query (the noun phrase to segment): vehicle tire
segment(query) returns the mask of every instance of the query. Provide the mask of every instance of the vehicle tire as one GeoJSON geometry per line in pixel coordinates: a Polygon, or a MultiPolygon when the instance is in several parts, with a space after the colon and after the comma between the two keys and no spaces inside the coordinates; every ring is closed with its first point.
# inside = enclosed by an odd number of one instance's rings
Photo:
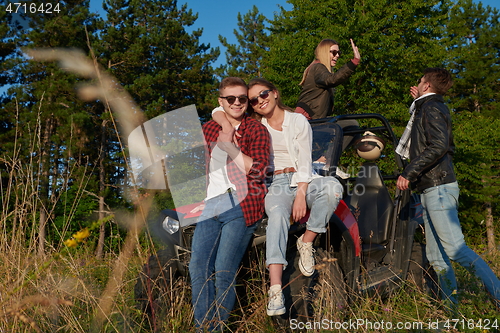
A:
{"type": "Polygon", "coordinates": [[[315,289],[314,302],[315,321],[319,321],[323,318],[317,316],[328,312],[331,320],[341,320],[342,318],[343,310],[346,309],[348,302],[347,286],[345,282],[344,276],[337,259],[333,256],[331,251],[326,251],[322,249],[317,249],[316,264],[318,275],[318,281],[315,289]]]}
{"type": "Polygon", "coordinates": [[[161,250],[148,258],[148,262],[144,265],[142,270],[139,274],[134,290],[136,305],[142,312],[148,316],[151,327],[155,327],[161,317],[160,313],[170,306],[169,301],[174,298],[174,293],[178,290],[177,285],[180,280],[180,276],[178,273],[175,260],[170,252],[165,250],[161,250]]]}
{"type": "Polygon", "coordinates": [[[407,276],[407,280],[414,284],[418,290],[438,300],[439,297],[437,277],[433,269],[430,265],[425,254],[425,244],[415,241],[414,242],[412,248],[407,276]]]}
{"type": "MultiPolygon", "coordinates": [[[[289,332],[292,321],[297,324],[300,323],[309,323],[314,320],[316,313],[319,317],[325,308],[329,311],[342,309],[346,307],[347,303],[347,288],[338,261],[332,256],[330,252],[319,248],[316,249],[315,259],[317,268],[315,273],[310,277],[306,277],[302,275],[298,266],[299,254],[295,246],[287,252],[287,260],[289,264],[283,273],[283,285],[286,286],[283,290],[287,312],[281,316],[273,316],[273,320],[276,326],[282,331],[289,332]]],[[[301,329],[294,329],[293,332],[301,332],[301,329]]],[[[337,317],[336,314],[332,314],[332,318],[337,317]]]]}
{"type": "MultiPolygon", "coordinates": [[[[286,314],[272,317],[274,323],[280,332],[290,332],[291,320],[296,323],[301,322],[303,323],[310,322],[313,316],[313,309],[312,304],[314,291],[314,287],[317,281],[318,274],[315,272],[312,276],[308,277],[301,274],[298,263],[300,257],[295,244],[296,238],[292,236],[289,241],[294,241],[294,245],[287,250],[287,257],[288,267],[283,271],[282,282],[284,287],[283,292],[285,299],[286,314]]],[[[292,332],[302,332],[299,329],[292,332]]]]}

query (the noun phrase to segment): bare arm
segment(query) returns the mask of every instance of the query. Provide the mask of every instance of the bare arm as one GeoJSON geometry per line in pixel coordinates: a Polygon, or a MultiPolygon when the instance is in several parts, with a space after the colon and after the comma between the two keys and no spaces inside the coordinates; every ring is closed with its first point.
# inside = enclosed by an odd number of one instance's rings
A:
{"type": "Polygon", "coordinates": [[[217,144],[219,148],[225,151],[229,156],[236,164],[240,170],[248,174],[252,166],[253,162],[252,158],[242,153],[238,147],[238,143],[237,138],[239,135],[231,124],[227,118],[226,114],[221,108],[217,108],[212,111],[212,116],[213,120],[217,122],[222,127],[222,131],[220,131],[219,136],[217,140],[217,144]]]}
{"type": "Polygon", "coordinates": [[[212,116],[213,120],[219,124],[222,128],[223,133],[224,132],[229,132],[233,127],[227,118],[226,114],[223,109],[220,106],[219,108],[215,108],[212,112],[212,116]]]}
{"type": "MultiPolygon", "coordinates": [[[[231,126],[230,131],[226,132],[224,130],[220,131],[219,136],[217,140],[217,145],[228,154],[230,158],[234,161],[240,170],[247,174],[249,173],[252,167],[253,163],[253,159],[249,156],[243,154],[237,145],[237,142],[233,142],[236,133],[235,129],[231,126]]],[[[216,113],[222,113],[221,111],[216,113]]]]}
{"type": "Polygon", "coordinates": [[[298,221],[305,216],[307,210],[306,195],[308,184],[307,182],[299,182],[297,188],[297,190],[292,209],[292,217],[294,221],[298,221]]]}

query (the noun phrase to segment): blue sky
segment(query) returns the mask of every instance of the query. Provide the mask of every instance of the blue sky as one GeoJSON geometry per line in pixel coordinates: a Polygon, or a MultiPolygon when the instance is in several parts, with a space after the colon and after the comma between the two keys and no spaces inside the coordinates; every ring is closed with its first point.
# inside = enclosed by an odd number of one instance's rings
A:
{"type": "MultiPolygon", "coordinates": [[[[273,0],[257,0],[228,2],[227,0],[178,0],[178,7],[186,3],[189,9],[192,9],[194,13],[198,13],[198,18],[192,28],[194,29],[203,28],[203,33],[201,39],[202,43],[208,44],[212,47],[219,47],[222,51],[216,66],[225,61],[225,50],[219,42],[218,37],[220,35],[226,37],[229,43],[236,44],[236,39],[232,31],[237,28],[237,17],[238,13],[245,14],[255,5],[266,18],[272,19],[275,12],[279,12],[278,4],[289,10],[293,7],[285,1],[273,0]]],[[[102,12],[102,0],[90,0],[92,11],[102,12]]]]}
{"type": "MultiPolygon", "coordinates": [[[[225,49],[220,44],[218,38],[219,35],[226,37],[229,43],[236,44],[236,39],[232,31],[237,28],[237,17],[238,13],[245,14],[255,5],[263,15],[270,19],[274,18],[274,13],[279,11],[278,5],[282,5],[285,9],[289,10],[293,7],[284,0],[256,0],[240,1],[214,0],[178,0],[178,7],[187,2],[188,8],[192,9],[194,13],[198,13],[198,18],[193,27],[194,29],[203,28],[203,33],[201,37],[201,42],[206,44],[210,43],[210,47],[220,47],[221,54],[216,65],[225,62],[225,49]]],[[[102,12],[102,0],[90,0],[92,11],[102,12]]],[[[498,0],[486,0],[482,2],[484,6],[488,5],[492,7],[500,8],[500,4],[498,0]]]]}

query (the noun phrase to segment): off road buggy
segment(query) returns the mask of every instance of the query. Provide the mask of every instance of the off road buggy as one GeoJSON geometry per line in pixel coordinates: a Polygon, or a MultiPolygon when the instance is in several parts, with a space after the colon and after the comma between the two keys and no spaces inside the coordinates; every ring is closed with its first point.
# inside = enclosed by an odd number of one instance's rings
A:
{"type": "MultiPolygon", "coordinates": [[[[419,227],[418,202],[408,191],[396,190],[395,181],[405,164],[394,151],[397,144],[397,139],[386,119],[378,114],[355,114],[310,121],[313,131],[313,161],[322,159],[323,163],[314,163],[316,171],[323,175],[337,175],[337,169],[341,163],[345,171],[353,170],[353,162],[357,170],[341,181],[345,187],[344,196],[329,224],[327,232],[315,240],[318,268],[312,277],[302,277],[297,265],[298,257],[295,240],[305,231],[305,223],[291,224],[287,257],[289,264],[284,273],[283,280],[287,311],[283,316],[275,319],[284,323],[292,319],[309,322],[315,314],[315,287],[319,284],[326,284],[331,290],[329,297],[325,298],[335,308],[345,307],[352,299],[348,295],[377,294],[383,297],[404,285],[404,281],[410,278],[420,287],[425,287],[428,275],[423,246],[416,240],[415,233],[419,227]],[[358,137],[367,131],[386,141],[384,154],[376,161],[364,161],[355,154],[356,147],[342,151],[343,137],[358,137]],[[359,127],[340,128],[338,120],[354,120],[359,123],[359,127]],[[386,174],[382,174],[379,164],[383,165],[386,174]]],[[[138,279],[135,289],[136,297],[142,310],[154,315],[155,309],[162,306],[175,279],[188,276],[191,242],[199,213],[189,213],[195,204],[170,210],[163,210],[160,215],[149,222],[149,232],[163,243],[164,248],[150,257],[138,279]]],[[[259,260],[263,260],[267,221],[264,217],[254,236],[242,265],[247,267],[259,260]]]]}

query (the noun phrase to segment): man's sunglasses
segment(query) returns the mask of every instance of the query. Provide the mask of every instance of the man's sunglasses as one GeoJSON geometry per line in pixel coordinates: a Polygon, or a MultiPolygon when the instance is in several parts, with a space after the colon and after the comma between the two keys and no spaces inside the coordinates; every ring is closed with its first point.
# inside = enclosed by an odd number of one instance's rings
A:
{"type": "Polygon", "coordinates": [[[248,96],[244,95],[236,96],[232,96],[232,95],[230,96],[220,96],[220,98],[226,99],[229,104],[234,104],[236,100],[237,98],[241,104],[245,104],[247,102],[248,98],[248,96]]]}
{"type": "Polygon", "coordinates": [[[330,53],[335,57],[338,53],[339,58],[342,54],[343,53],[339,50],[331,50],[330,53]]]}
{"type": "Polygon", "coordinates": [[[259,101],[258,102],[258,97],[265,99],[269,97],[269,92],[272,90],[265,90],[261,92],[260,91],[259,96],[250,99],[249,101],[252,106],[256,106],[257,105],[259,101]]]}

